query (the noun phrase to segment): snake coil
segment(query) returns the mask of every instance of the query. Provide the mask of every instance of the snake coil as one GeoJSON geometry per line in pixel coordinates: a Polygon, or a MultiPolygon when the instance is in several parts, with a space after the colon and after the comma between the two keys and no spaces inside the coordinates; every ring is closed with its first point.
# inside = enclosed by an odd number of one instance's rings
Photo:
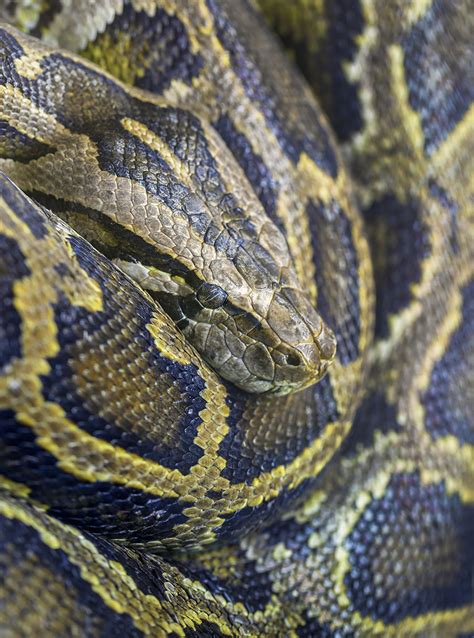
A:
{"type": "Polygon", "coordinates": [[[474,631],[474,439],[472,377],[474,361],[473,157],[472,54],[468,0],[323,2],[260,0],[260,9],[245,0],[111,0],[32,3],[15,0],[0,5],[0,159],[0,629],[13,636],[197,636],[465,636],[474,631]],[[291,63],[267,23],[271,24],[294,55],[312,89],[291,63]]]}

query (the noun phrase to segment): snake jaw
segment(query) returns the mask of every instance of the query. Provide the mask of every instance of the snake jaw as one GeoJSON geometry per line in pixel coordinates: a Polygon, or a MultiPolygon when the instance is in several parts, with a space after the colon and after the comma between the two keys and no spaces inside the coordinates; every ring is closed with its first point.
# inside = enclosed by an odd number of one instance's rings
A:
{"type": "Polygon", "coordinates": [[[287,349],[292,353],[284,355],[287,359],[281,366],[280,372],[276,377],[275,387],[270,391],[275,394],[282,395],[300,391],[319,382],[326,374],[336,355],[336,339],[333,332],[324,324],[319,335],[312,334],[314,340],[310,343],[305,343],[287,349]],[[291,364],[296,370],[292,375],[288,369],[291,364]]]}
{"type": "MultiPolygon", "coordinates": [[[[280,287],[269,294],[270,302],[257,304],[262,297],[262,291],[256,292],[255,296],[227,297],[219,308],[204,307],[198,303],[181,303],[180,308],[186,320],[178,325],[187,338],[216,373],[242,390],[254,394],[268,393],[282,395],[299,391],[321,380],[335,356],[336,350],[336,339],[302,291],[293,287],[280,287]]],[[[167,311],[171,313],[171,308],[165,305],[167,311]]]]}

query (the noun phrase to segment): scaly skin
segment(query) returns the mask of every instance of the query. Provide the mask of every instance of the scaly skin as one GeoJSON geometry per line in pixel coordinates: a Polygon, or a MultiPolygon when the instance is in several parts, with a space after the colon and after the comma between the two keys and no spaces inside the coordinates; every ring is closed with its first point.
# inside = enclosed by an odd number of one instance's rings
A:
{"type": "MultiPolygon", "coordinates": [[[[474,433],[470,381],[473,366],[472,144],[474,139],[469,87],[469,13],[462,6],[440,2],[261,2],[297,57],[326,109],[350,169],[347,175],[337,145],[309,90],[286,60],[257,12],[242,2],[52,2],[26,11],[12,2],[3,13],[54,50],[9,29],[2,30],[0,277],[2,292],[2,377],[0,386],[2,492],[0,503],[2,626],[13,635],[217,636],[459,636],[473,631],[474,433]],[[221,268],[206,267],[220,248],[215,243],[204,251],[203,214],[264,263],[272,288],[296,290],[283,340],[300,352],[304,324],[317,342],[320,326],[309,301],[335,333],[338,352],[324,379],[300,392],[289,392],[316,379],[321,342],[311,371],[292,378],[289,369],[278,388],[267,367],[242,377],[244,355],[232,369],[245,392],[228,385],[211,368],[226,374],[197,329],[186,325],[169,299],[200,295],[198,287],[180,274],[144,260],[143,239],[160,255],[169,237],[175,238],[167,253],[181,265],[188,259],[203,280],[236,297],[225,275],[240,270],[227,253],[221,268]],[[165,201],[154,185],[165,179],[193,195],[165,201]],[[124,84],[57,47],[65,47],[98,64],[124,84]],[[371,264],[359,207],[371,242],[371,264]],[[285,397],[247,391],[289,392],[285,397]],[[291,286],[273,273],[282,268],[291,286]],[[172,227],[182,217],[182,235],[172,227]],[[22,190],[53,213],[39,207],[22,190]]],[[[260,323],[266,289],[258,286],[251,267],[243,269],[260,323]]],[[[250,333],[256,344],[273,334],[282,336],[288,320],[250,333]]],[[[212,305],[223,297],[218,289],[205,287],[201,298],[212,305]]],[[[248,347],[248,323],[233,332],[248,347]]],[[[197,318],[220,325],[214,311],[197,318]]]]}

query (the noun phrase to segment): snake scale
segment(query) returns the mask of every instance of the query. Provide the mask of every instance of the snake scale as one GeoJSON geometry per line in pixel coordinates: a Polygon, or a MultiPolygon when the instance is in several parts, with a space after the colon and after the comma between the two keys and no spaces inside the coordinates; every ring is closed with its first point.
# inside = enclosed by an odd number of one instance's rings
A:
{"type": "Polygon", "coordinates": [[[260,0],[259,5],[246,0],[3,0],[0,4],[0,375],[0,636],[272,636],[276,637],[425,636],[466,638],[474,633],[474,344],[473,171],[474,141],[472,9],[468,0],[260,0]]]}

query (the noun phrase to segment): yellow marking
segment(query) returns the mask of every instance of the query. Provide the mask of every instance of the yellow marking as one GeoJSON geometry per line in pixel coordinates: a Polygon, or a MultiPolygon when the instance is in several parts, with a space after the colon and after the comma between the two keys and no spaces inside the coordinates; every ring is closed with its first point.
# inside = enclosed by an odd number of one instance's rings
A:
{"type": "MultiPolygon", "coordinates": [[[[447,179],[449,183],[449,190],[453,191],[457,200],[466,201],[474,192],[474,181],[472,177],[474,170],[474,104],[472,104],[461,120],[437,149],[431,158],[432,172],[440,176],[440,180],[447,179]]],[[[471,198],[470,209],[472,214],[474,203],[471,198]]]]}
{"type": "MultiPolygon", "coordinates": [[[[59,241],[57,236],[51,231],[42,239],[34,238],[26,223],[20,220],[3,200],[0,204],[9,225],[3,229],[4,234],[15,239],[23,253],[27,256],[28,265],[31,274],[14,282],[14,306],[28,328],[22,330],[22,359],[16,362],[18,378],[22,376],[21,370],[28,360],[26,373],[48,374],[49,370],[47,359],[54,357],[59,349],[56,338],[57,330],[54,318],[53,305],[58,301],[58,292],[54,284],[50,282],[52,265],[44,263],[45,255],[54,254],[57,260],[70,263],[73,258],[73,251],[69,244],[59,241]],[[40,311],[42,321],[37,320],[40,311]],[[33,244],[36,250],[31,250],[33,244]]],[[[83,307],[92,312],[102,310],[102,294],[99,284],[73,262],[80,275],[71,286],[63,285],[62,290],[73,304],[83,307]]]]}
{"type": "Polygon", "coordinates": [[[419,393],[424,393],[428,389],[433,369],[437,362],[446,354],[451,338],[462,322],[462,312],[463,298],[460,289],[463,283],[459,282],[457,286],[453,286],[452,293],[446,305],[448,309],[443,321],[438,328],[432,339],[430,344],[425,353],[422,368],[417,372],[416,379],[416,388],[419,393]]]}
{"type": "Polygon", "coordinates": [[[179,275],[173,275],[172,274],[171,279],[180,286],[187,286],[187,283],[183,277],[179,275]]]}
{"type": "Polygon", "coordinates": [[[350,422],[329,422],[319,437],[314,440],[303,452],[287,465],[280,465],[268,472],[264,472],[254,479],[250,485],[243,483],[231,485],[226,489],[225,494],[229,502],[223,508],[222,513],[230,513],[238,511],[245,505],[255,507],[278,496],[283,488],[294,489],[306,479],[317,475],[339,447],[349,431],[351,426],[350,422]]]}
{"type": "Polygon", "coordinates": [[[369,481],[360,487],[355,497],[351,494],[351,500],[348,507],[340,508],[338,512],[338,525],[333,537],[332,542],[336,548],[336,563],[331,574],[339,606],[344,609],[350,606],[350,601],[347,595],[344,582],[345,577],[350,571],[349,551],[344,543],[359,521],[369,503],[374,499],[382,498],[389,482],[392,477],[392,471],[385,469],[370,477],[369,481]]]}
{"type": "Polygon", "coordinates": [[[29,0],[28,4],[25,6],[21,3],[16,7],[14,19],[15,19],[15,24],[21,29],[28,32],[32,30],[38,23],[41,13],[43,4],[42,0],[29,0]]]}
{"type": "MultiPolygon", "coordinates": [[[[447,493],[457,492],[464,502],[471,502],[474,495],[474,447],[469,445],[465,460],[467,470],[471,475],[470,487],[462,476],[460,482],[455,484],[446,475],[446,471],[434,471],[423,466],[419,467],[417,462],[411,459],[391,459],[385,462],[385,467],[379,472],[369,476],[367,481],[360,485],[355,495],[351,493],[349,498],[344,505],[339,506],[337,515],[338,525],[331,539],[336,549],[336,561],[332,573],[332,578],[339,605],[343,610],[351,604],[347,595],[344,582],[346,576],[351,570],[348,550],[345,544],[346,540],[357,524],[369,503],[374,499],[382,499],[393,474],[420,472],[421,485],[426,486],[446,481],[447,493]]],[[[459,463],[459,444],[452,436],[451,447],[452,458],[451,463],[459,463]]],[[[446,438],[438,443],[439,449],[445,452],[448,443],[446,438]]],[[[424,454],[433,453],[432,447],[428,444],[424,454]]],[[[439,453],[433,455],[438,458],[439,453]]]]}
{"type": "Polygon", "coordinates": [[[430,441],[426,445],[426,454],[430,453],[437,462],[434,467],[421,467],[420,474],[423,484],[428,484],[445,481],[446,491],[449,495],[457,494],[462,502],[466,504],[474,504],[474,445],[460,442],[454,435],[447,435],[430,441]]]}
{"type": "MultiPolygon", "coordinates": [[[[305,204],[301,196],[308,184],[281,150],[279,142],[267,125],[261,110],[247,96],[239,78],[234,74],[232,74],[232,94],[225,96],[226,110],[232,114],[233,123],[237,130],[245,135],[255,153],[261,156],[266,166],[270,169],[278,187],[277,213],[284,225],[291,253],[297,270],[297,274],[302,286],[313,301],[315,296],[314,267],[311,257],[312,252],[308,233],[304,231],[306,220],[304,213],[305,204]]],[[[161,6],[175,15],[185,24],[192,50],[205,56],[206,66],[211,70],[216,66],[229,74],[233,73],[229,53],[221,44],[216,35],[213,15],[202,2],[198,5],[192,15],[192,21],[186,7],[170,0],[166,0],[161,6]]],[[[211,104],[200,98],[194,100],[194,96],[215,95],[215,87],[209,80],[212,75],[212,71],[201,73],[199,77],[193,79],[193,93],[185,92],[183,101],[183,91],[169,91],[166,96],[175,104],[179,104],[203,115],[204,119],[215,120],[219,113],[219,96],[211,104]]]]}
{"type": "MultiPolygon", "coordinates": [[[[447,351],[451,337],[460,325],[462,318],[462,297],[460,289],[471,277],[472,265],[468,264],[466,268],[457,273],[456,281],[451,280],[449,284],[451,289],[451,296],[446,299],[446,312],[444,316],[436,327],[425,350],[423,359],[417,367],[416,372],[411,373],[415,376],[415,382],[411,385],[407,408],[412,424],[417,430],[420,436],[425,433],[425,411],[421,401],[421,396],[428,389],[433,369],[437,362],[447,351]]],[[[419,304],[419,314],[423,313],[423,307],[419,304]]],[[[396,386],[392,390],[392,394],[396,393],[396,386]]],[[[458,466],[455,462],[453,467],[458,466]]]]}
{"type": "MultiPolygon", "coordinates": [[[[30,325],[30,332],[23,330],[21,339],[22,343],[23,358],[10,364],[14,368],[8,372],[20,388],[21,376],[20,370],[24,368],[26,361],[31,358],[29,362],[29,374],[47,374],[49,370],[47,359],[55,356],[59,350],[55,335],[57,331],[51,306],[56,300],[56,292],[44,284],[42,270],[30,263],[31,276],[14,281],[14,305],[24,323],[30,325]],[[43,321],[38,323],[38,315],[37,304],[41,307],[43,321]],[[31,294],[32,290],[41,295],[41,302],[37,297],[33,296],[33,304],[31,294]],[[16,373],[12,374],[15,366],[19,368],[16,373]]],[[[23,222],[7,206],[2,199],[0,206],[9,224],[8,228],[3,224],[3,233],[15,239],[26,255],[34,257],[34,253],[31,249],[33,238],[27,225],[23,222]],[[26,242],[22,241],[26,237],[26,242]]],[[[4,388],[6,396],[12,390],[9,379],[3,377],[0,389],[4,388]]]]}
{"type": "Polygon", "coordinates": [[[401,112],[399,117],[403,123],[412,144],[419,158],[423,158],[424,138],[421,120],[421,115],[410,106],[408,88],[408,84],[405,77],[404,57],[405,57],[403,48],[399,45],[392,45],[388,47],[388,54],[391,70],[394,93],[397,100],[397,105],[401,112]]]}
{"type": "Polygon", "coordinates": [[[200,189],[186,163],[179,158],[164,141],[160,138],[158,134],[152,131],[144,124],[137,120],[129,118],[122,118],[121,124],[124,129],[142,141],[153,150],[157,151],[164,160],[176,175],[178,180],[182,183],[192,192],[200,191],[200,189]]]}
{"type": "MultiPolygon", "coordinates": [[[[184,578],[176,568],[162,565],[165,576],[165,586],[173,580],[175,584],[172,590],[168,589],[168,597],[162,601],[152,595],[143,593],[135,582],[118,562],[109,560],[98,551],[97,547],[74,528],[63,524],[54,519],[37,513],[25,506],[6,497],[0,500],[0,514],[12,520],[16,520],[37,531],[44,543],[53,550],[60,550],[66,554],[71,563],[79,568],[82,578],[103,601],[110,608],[118,613],[127,613],[132,619],[135,626],[147,635],[164,637],[173,631],[184,636],[183,627],[194,627],[193,617],[199,624],[208,617],[202,594],[195,600],[197,589],[191,596],[184,578]]],[[[221,614],[213,613],[217,625],[230,631],[230,627],[225,615],[230,611],[223,608],[221,614]]]]}
{"type": "MultiPolygon", "coordinates": [[[[92,483],[98,481],[111,482],[133,488],[155,496],[164,496],[177,497],[181,491],[185,498],[186,488],[181,487],[187,482],[179,470],[171,470],[155,462],[143,458],[87,433],[67,419],[62,408],[58,405],[46,402],[42,405],[20,408],[18,412],[18,419],[25,425],[29,426],[36,433],[38,445],[55,456],[59,468],[80,480],[92,483]]],[[[38,395],[37,402],[42,400],[38,395]]]]}
{"type": "Polygon", "coordinates": [[[358,93],[364,125],[361,131],[356,133],[351,141],[351,145],[356,152],[362,152],[379,133],[378,122],[375,105],[375,100],[373,88],[368,80],[370,76],[366,72],[370,52],[377,46],[379,39],[379,32],[376,26],[377,22],[376,11],[374,5],[374,0],[362,0],[361,6],[364,17],[364,30],[356,39],[358,49],[353,62],[345,62],[344,67],[345,74],[350,82],[359,85],[358,93]]]}
{"type": "Polygon", "coordinates": [[[454,627],[456,634],[474,630],[474,605],[466,605],[466,606],[451,610],[437,612],[433,611],[414,617],[409,617],[397,623],[391,624],[385,624],[380,620],[373,620],[368,617],[363,617],[358,611],[351,616],[351,624],[359,628],[361,635],[373,636],[378,635],[391,638],[422,636],[452,636],[454,627]]]}
{"type": "Polygon", "coordinates": [[[258,0],[257,8],[261,9],[270,23],[274,26],[279,35],[285,35],[290,36],[292,40],[298,43],[304,42],[310,55],[315,55],[327,35],[327,22],[323,0],[295,0],[291,2],[270,0],[258,0]]]}
{"type": "Polygon", "coordinates": [[[0,514],[11,520],[18,520],[28,527],[32,527],[38,531],[44,543],[53,550],[61,549],[61,542],[54,533],[54,525],[52,525],[51,531],[46,528],[40,531],[33,523],[36,517],[31,509],[31,515],[27,508],[21,508],[21,501],[12,500],[10,504],[7,499],[0,498],[0,514]]]}
{"type": "MultiPolygon", "coordinates": [[[[308,155],[303,152],[298,161],[297,170],[300,175],[304,177],[309,189],[307,195],[317,201],[319,200],[326,204],[331,202],[331,200],[336,200],[339,204],[341,193],[344,193],[346,186],[346,178],[344,172],[339,173],[339,176],[336,181],[329,175],[320,169],[308,155]]],[[[345,200],[342,204],[346,204],[345,200]]]]}
{"type": "Polygon", "coordinates": [[[402,47],[388,44],[386,35],[380,26],[385,23],[378,14],[383,11],[396,23],[400,20],[395,7],[391,8],[371,0],[364,0],[363,7],[366,25],[363,33],[359,38],[359,50],[353,62],[346,65],[346,73],[351,81],[359,84],[358,92],[365,126],[347,145],[346,151],[353,164],[367,167],[365,176],[356,184],[360,201],[363,206],[368,206],[388,191],[394,191],[401,202],[405,201],[408,193],[418,184],[422,185],[425,172],[424,141],[420,115],[410,107],[408,96],[408,90],[404,72],[404,53],[402,47]],[[389,94],[384,102],[390,101],[392,108],[391,118],[379,110],[384,107],[378,94],[382,89],[389,94]],[[383,88],[373,82],[383,71],[387,77],[383,82],[383,88]],[[377,72],[372,68],[377,63],[377,72]]]}
{"type": "Polygon", "coordinates": [[[300,513],[296,513],[296,518],[298,522],[303,523],[307,521],[315,518],[321,510],[323,506],[327,496],[327,492],[324,490],[318,490],[313,491],[305,501],[300,513]]]}
{"type": "MultiPolygon", "coordinates": [[[[68,274],[66,275],[62,290],[71,305],[83,308],[89,312],[94,313],[98,313],[104,311],[104,302],[102,290],[99,283],[81,267],[75,254],[72,245],[68,242],[61,242],[64,249],[65,257],[61,261],[66,261],[73,266],[73,273],[72,277],[68,274]],[[80,276],[75,276],[77,271],[80,276]]],[[[73,231],[69,231],[70,236],[77,236],[73,231]]],[[[48,254],[46,247],[45,254],[48,254]]],[[[56,258],[59,263],[58,255],[56,258]]]]}
{"type": "Polygon", "coordinates": [[[28,486],[14,481],[0,474],[0,489],[6,490],[13,495],[17,497],[23,498],[27,498],[31,492],[31,488],[28,486]]]}
{"type": "Polygon", "coordinates": [[[15,67],[18,74],[28,80],[35,80],[43,71],[40,62],[44,59],[45,55],[44,51],[40,48],[41,46],[39,43],[38,51],[32,51],[27,55],[22,55],[21,57],[14,60],[15,67]]]}
{"type": "Polygon", "coordinates": [[[406,23],[406,29],[408,29],[421,19],[429,10],[432,6],[434,0],[398,0],[398,3],[403,12],[403,18],[406,23]]]}
{"type": "Polygon", "coordinates": [[[279,542],[281,543],[276,544],[273,549],[272,556],[276,562],[282,562],[287,559],[291,558],[292,551],[287,548],[283,542],[279,542]]]}
{"type": "MultiPolygon", "coordinates": [[[[344,215],[349,222],[351,234],[358,264],[360,330],[358,348],[362,355],[351,365],[338,368],[336,361],[330,369],[330,377],[336,381],[332,385],[340,412],[345,413],[350,404],[354,405],[354,392],[347,384],[360,385],[361,376],[365,367],[365,362],[363,354],[367,352],[372,341],[374,300],[373,275],[369,248],[365,235],[363,224],[359,213],[350,200],[346,174],[341,171],[336,182],[322,171],[315,164],[304,152],[300,158],[297,169],[299,174],[305,175],[306,184],[305,193],[316,202],[321,198],[326,204],[334,200],[340,205],[344,215]]],[[[314,264],[311,276],[314,289],[314,264]]],[[[350,308],[346,310],[349,316],[354,310],[350,308]]],[[[310,238],[309,227],[305,231],[310,238]]],[[[317,295],[315,300],[317,305],[317,295]]]]}
{"type": "Polygon", "coordinates": [[[180,334],[176,333],[173,342],[173,336],[171,333],[169,321],[164,313],[155,311],[152,316],[152,321],[146,325],[147,329],[153,338],[157,348],[162,355],[181,365],[189,365],[193,364],[201,371],[205,366],[201,363],[196,363],[200,360],[199,353],[191,351],[190,345],[186,343],[180,338],[180,334]]]}
{"type": "MultiPolygon", "coordinates": [[[[402,47],[398,45],[391,45],[387,50],[391,71],[393,92],[397,107],[399,111],[399,118],[405,134],[404,138],[410,150],[409,155],[412,162],[415,162],[411,169],[407,169],[407,175],[423,175],[424,159],[424,136],[422,127],[420,114],[412,109],[409,102],[408,85],[405,78],[404,61],[404,52],[402,47]]],[[[395,182],[395,190],[397,197],[401,202],[405,201],[407,194],[407,190],[405,184],[399,184],[397,179],[395,182]]],[[[415,185],[417,180],[412,180],[415,185]]]]}
{"type": "Polygon", "coordinates": [[[143,78],[147,69],[153,62],[152,53],[150,49],[150,43],[146,41],[139,42],[124,30],[120,30],[118,42],[116,36],[106,32],[98,34],[97,38],[89,41],[86,47],[80,54],[102,67],[109,69],[115,77],[127,84],[133,85],[138,79],[143,78]],[[133,59],[129,55],[133,48],[134,54],[133,59]]]}
{"type": "MultiPolygon", "coordinates": [[[[390,332],[389,337],[376,343],[370,355],[372,360],[383,361],[393,357],[397,350],[404,346],[404,339],[413,332],[410,326],[414,327],[429,306],[429,300],[436,296],[438,288],[433,288],[433,280],[439,279],[439,286],[444,286],[451,293],[451,297],[446,300],[446,307],[451,308],[457,308],[459,301],[459,293],[454,284],[454,280],[460,281],[465,280],[470,270],[462,260],[458,263],[454,260],[448,261],[442,256],[446,254],[449,228],[449,214],[436,201],[427,198],[426,189],[421,194],[421,205],[428,211],[425,216],[424,221],[430,225],[430,239],[432,243],[429,257],[422,262],[422,271],[419,283],[411,286],[411,293],[415,298],[407,307],[397,314],[389,317],[390,332]],[[461,268],[461,273],[455,272],[461,268]]],[[[390,399],[395,402],[395,395],[400,389],[396,382],[392,382],[390,399]]],[[[406,367],[400,366],[391,373],[401,375],[406,373],[406,367]]],[[[438,306],[440,302],[436,299],[438,306]]]]}

